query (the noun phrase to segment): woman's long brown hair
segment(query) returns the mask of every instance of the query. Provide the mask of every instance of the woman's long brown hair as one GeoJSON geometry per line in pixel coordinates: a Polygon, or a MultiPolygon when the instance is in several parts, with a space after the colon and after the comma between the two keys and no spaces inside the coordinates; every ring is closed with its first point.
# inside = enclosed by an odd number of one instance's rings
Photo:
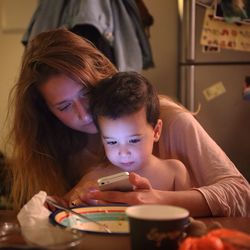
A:
{"type": "Polygon", "coordinates": [[[69,157],[83,148],[86,142],[86,134],[72,130],[63,124],[50,112],[38,90],[38,86],[48,80],[52,75],[59,74],[64,74],[76,81],[88,86],[95,85],[99,80],[112,75],[117,71],[109,60],[90,43],[79,36],[65,29],[58,29],[42,33],[37,36],[29,43],[23,55],[19,78],[10,94],[10,107],[8,113],[12,118],[11,122],[12,126],[9,138],[12,143],[11,165],[12,186],[11,195],[14,207],[18,209],[23,205],[36,193],[41,190],[45,190],[48,194],[61,195],[67,190],[67,182],[63,174],[63,169],[69,167],[69,157]]]}

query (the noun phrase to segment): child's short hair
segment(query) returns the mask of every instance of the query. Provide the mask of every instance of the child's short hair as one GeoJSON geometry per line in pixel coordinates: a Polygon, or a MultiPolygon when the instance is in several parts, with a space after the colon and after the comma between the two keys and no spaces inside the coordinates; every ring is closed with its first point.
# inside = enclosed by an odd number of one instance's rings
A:
{"type": "Polygon", "coordinates": [[[152,84],[144,77],[138,73],[134,72],[119,72],[111,77],[101,80],[93,89],[90,101],[90,107],[93,117],[95,123],[98,128],[98,116],[102,116],[107,117],[114,119],[127,115],[131,114],[138,111],[145,106],[146,114],[146,118],[148,123],[154,127],[159,119],[159,101],[158,96],[156,90],[152,84]]]}

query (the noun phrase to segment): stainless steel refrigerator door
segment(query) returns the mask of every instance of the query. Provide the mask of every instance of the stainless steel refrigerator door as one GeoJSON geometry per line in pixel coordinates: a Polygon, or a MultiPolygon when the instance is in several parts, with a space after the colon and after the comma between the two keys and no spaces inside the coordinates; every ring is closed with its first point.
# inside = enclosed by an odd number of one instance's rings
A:
{"type": "Polygon", "coordinates": [[[250,181],[250,101],[243,100],[242,94],[245,77],[250,75],[250,65],[215,65],[213,66],[181,66],[181,100],[184,105],[193,111],[197,110],[200,105],[200,111],[196,117],[201,124],[212,138],[217,142],[248,180],[250,181]]]}
{"type": "Polygon", "coordinates": [[[203,63],[226,62],[228,63],[233,62],[250,62],[250,52],[223,49],[219,52],[204,52],[203,48],[200,44],[200,40],[203,23],[205,12],[205,7],[199,5],[195,3],[195,0],[180,0],[179,3],[182,2],[179,6],[179,16],[180,38],[179,36],[180,44],[180,62],[183,63],[193,62],[194,63],[203,63]]]}

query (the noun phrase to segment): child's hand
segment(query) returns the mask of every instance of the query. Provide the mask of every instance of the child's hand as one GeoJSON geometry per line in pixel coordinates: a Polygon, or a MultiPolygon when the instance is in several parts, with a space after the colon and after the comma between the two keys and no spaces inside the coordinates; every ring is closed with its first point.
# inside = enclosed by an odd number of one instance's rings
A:
{"type": "Polygon", "coordinates": [[[129,176],[130,183],[134,186],[135,186],[135,190],[131,192],[108,191],[101,191],[95,190],[97,191],[88,192],[87,197],[89,199],[95,199],[97,204],[120,203],[125,203],[130,205],[143,204],[149,204],[160,203],[159,194],[162,191],[154,190],[152,187],[148,179],[140,176],[140,175],[131,172],[129,176]]]}

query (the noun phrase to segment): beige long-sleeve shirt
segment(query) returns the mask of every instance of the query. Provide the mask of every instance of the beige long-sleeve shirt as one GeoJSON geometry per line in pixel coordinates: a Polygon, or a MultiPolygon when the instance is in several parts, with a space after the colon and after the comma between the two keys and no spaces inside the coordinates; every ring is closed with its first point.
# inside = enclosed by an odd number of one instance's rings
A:
{"type": "Polygon", "coordinates": [[[181,160],[187,168],[191,176],[197,190],[199,190],[204,196],[213,215],[214,216],[250,216],[250,185],[237,169],[230,159],[226,155],[222,150],[206,132],[201,126],[191,113],[180,110],[176,104],[165,98],[161,98],[161,117],[163,124],[162,134],[159,143],[156,147],[156,154],[161,158],[172,158],[181,160]]]}
{"type": "MultiPolygon", "coordinates": [[[[164,97],[160,97],[161,109],[161,118],[163,121],[162,133],[159,141],[154,148],[154,154],[158,157],[164,159],[177,159],[183,162],[189,172],[194,188],[202,193],[211,211],[213,216],[250,216],[250,186],[246,179],[241,174],[222,150],[207,133],[201,126],[192,114],[180,107],[172,101],[164,97]]],[[[71,184],[76,184],[85,173],[84,171],[94,169],[101,160],[100,154],[92,153],[85,149],[72,163],[68,177],[73,174],[71,184]]]]}

